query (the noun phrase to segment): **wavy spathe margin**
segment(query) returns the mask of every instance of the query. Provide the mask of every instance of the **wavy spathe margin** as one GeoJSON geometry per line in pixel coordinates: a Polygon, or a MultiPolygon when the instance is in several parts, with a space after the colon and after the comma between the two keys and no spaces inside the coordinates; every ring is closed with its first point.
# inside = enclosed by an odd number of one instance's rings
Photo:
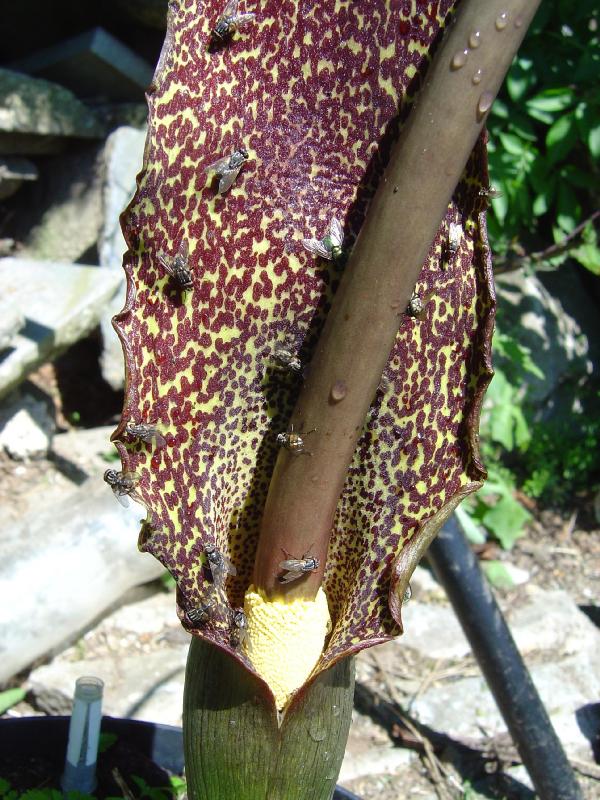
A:
{"type": "MultiPolygon", "coordinates": [[[[124,347],[128,379],[122,421],[115,434],[125,469],[141,475],[137,491],[150,512],[140,535],[140,548],[157,556],[178,581],[179,614],[186,627],[249,665],[231,640],[231,608],[240,606],[251,576],[261,515],[277,449],[276,435],[285,430],[302,378],[299,372],[282,368],[274,358],[283,344],[307,366],[343,266],[317,259],[302,246],[302,238],[322,238],[334,217],[344,221],[345,247],[355,239],[407,108],[404,98],[415,90],[452,3],[429,3],[411,17],[379,0],[318,4],[301,16],[295,4],[246,2],[243,10],[256,13],[256,23],[236,33],[226,47],[211,52],[206,46],[221,4],[189,1],[170,4],[168,35],[149,97],[149,132],[137,192],[121,221],[129,249],[124,262],[128,283],[126,307],[114,322],[124,347]],[[203,626],[193,624],[186,612],[203,604],[215,589],[204,553],[212,545],[232,560],[237,574],[226,577],[223,596],[203,626]],[[229,192],[218,195],[207,168],[243,145],[250,154],[229,192]],[[183,244],[188,249],[193,288],[183,290],[165,272],[163,261],[175,258],[183,244]],[[129,421],[155,423],[165,435],[166,447],[130,439],[123,430],[129,421]]],[[[422,316],[399,315],[398,337],[352,462],[336,516],[324,582],[335,624],[319,670],[350,653],[399,634],[399,615],[389,594],[397,588],[404,549],[412,553],[455,499],[476,488],[483,476],[475,433],[482,393],[490,378],[489,349],[494,306],[480,191],[487,183],[484,144],[480,139],[431,247],[416,288],[425,305],[422,316]],[[461,227],[457,251],[448,252],[450,223],[461,227]]]]}

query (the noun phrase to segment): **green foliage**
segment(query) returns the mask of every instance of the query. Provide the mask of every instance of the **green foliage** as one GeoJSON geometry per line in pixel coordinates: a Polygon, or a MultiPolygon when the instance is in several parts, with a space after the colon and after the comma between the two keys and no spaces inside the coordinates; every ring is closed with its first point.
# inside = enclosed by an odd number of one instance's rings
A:
{"type": "Polygon", "coordinates": [[[7,690],[0,692],[0,714],[4,714],[9,709],[25,698],[26,694],[25,690],[21,688],[12,688],[7,690]]]}
{"type": "MultiPolygon", "coordinates": [[[[595,275],[600,275],[600,251],[594,215],[599,205],[600,95],[596,88],[600,69],[600,11],[596,0],[583,0],[575,5],[567,0],[545,0],[539,10],[488,119],[491,182],[502,194],[492,199],[488,222],[492,252],[501,258],[547,251],[553,245],[568,242],[567,249],[555,249],[550,255],[522,261],[527,265],[557,266],[570,256],[595,275]]],[[[458,516],[470,540],[480,543],[490,534],[507,548],[522,534],[531,516],[517,499],[519,491],[552,506],[569,503],[577,492],[593,490],[600,482],[600,420],[594,409],[595,397],[582,397],[582,387],[573,385],[573,409],[544,420],[527,398],[527,379],[544,377],[535,362],[535,355],[501,330],[494,337],[494,362],[496,373],[486,397],[481,426],[482,455],[489,471],[489,479],[481,492],[464,503],[458,516]],[[571,423],[563,422],[571,413],[571,423]]]]}
{"type": "MultiPolygon", "coordinates": [[[[600,139],[600,93],[596,90],[600,70],[599,9],[596,0],[583,0],[576,4],[563,0],[547,0],[541,6],[507,77],[504,88],[493,107],[488,124],[490,135],[490,175],[493,183],[503,194],[494,200],[488,222],[494,252],[503,254],[512,248],[535,249],[550,239],[558,244],[597,209],[598,202],[600,139]]],[[[591,223],[569,254],[595,274],[600,274],[600,253],[595,232],[591,223]]],[[[548,261],[555,265],[568,257],[562,252],[548,261]]]]}
{"type": "Polygon", "coordinates": [[[489,582],[494,586],[498,588],[509,588],[513,586],[514,582],[506,567],[501,561],[495,560],[488,561],[482,561],[481,566],[489,582]]]}
{"type": "Polygon", "coordinates": [[[101,732],[99,737],[98,752],[102,753],[106,751],[115,744],[118,738],[117,734],[111,733],[101,732]]]}
{"type": "Polygon", "coordinates": [[[186,781],[178,777],[170,777],[170,786],[157,788],[149,786],[142,778],[136,776],[132,776],[132,780],[139,789],[135,796],[140,800],[144,798],[148,798],[148,800],[173,800],[186,792],[186,781]]]}
{"type": "MultiPolygon", "coordinates": [[[[0,778],[0,799],[5,800],[97,800],[96,796],[76,791],[63,792],[49,787],[32,789],[20,793],[11,788],[10,783],[4,779],[0,778]]],[[[135,796],[140,800],[145,797],[149,800],[176,800],[186,793],[187,786],[185,780],[177,776],[169,776],[170,785],[165,787],[157,788],[149,786],[146,781],[137,776],[132,776],[131,781],[137,786],[139,793],[135,796]]],[[[106,799],[109,800],[123,800],[119,797],[106,799]]]]}
{"type": "Polygon", "coordinates": [[[597,392],[588,402],[580,396],[578,406],[571,412],[577,423],[566,427],[556,422],[533,424],[531,442],[523,456],[522,470],[523,474],[523,488],[526,493],[545,502],[564,504],[570,501],[577,493],[592,489],[600,483],[600,418],[597,413],[600,396],[597,392]]]}

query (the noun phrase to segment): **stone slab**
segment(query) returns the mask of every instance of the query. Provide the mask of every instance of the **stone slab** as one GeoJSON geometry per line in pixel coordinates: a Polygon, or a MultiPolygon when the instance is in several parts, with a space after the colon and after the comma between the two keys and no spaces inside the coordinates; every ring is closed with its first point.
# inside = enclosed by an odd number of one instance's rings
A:
{"type": "Polygon", "coordinates": [[[0,67],[0,154],[36,154],[57,152],[61,147],[59,140],[65,137],[88,138],[101,138],[105,131],[94,114],[67,89],[50,82],[0,67]]]}
{"type": "Polygon", "coordinates": [[[101,27],[97,27],[11,64],[13,69],[58,83],[66,87],[80,97],[87,98],[101,97],[117,101],[143,100],[145,90],[151,82],[153,71],[148,63],[101,27]]]}
{"type": "Polygon", "coordinates": [[[136,177],[141,168],[146,136],[146,131],[123,125],[112,133],[107,140],[104,157],[105,163],[105,173],[103,189],[103,224],[98,243],[100,265],[116,270],[122,277],[121,288],[107,307],[101,321],[101,327],[103,339],[103,351],[101,359],[101,366],[103,377],[114,390],[124,388],[124,364],[121,344],[112,327],[111,320],[124,306],[125,296],[125,280],[122,267],[123,255],[126,250],[126,245],[120,227],[119,217],[133,196],[136,189],[136,177]]]}
{"type": "Polygon", "coordinates": [[[0,396],[5,395],[41,363],[54,357],[62,350],[85,335],[98,324],[106,303],[112,297],[120,282],[120,275],[111,271],[94,267],[53,262],[37,262],[13,258],[0,259],[0,278],[4,299],[23,313],[26,319],[25,327],[13,339],[11,348],[0,355],[0,396]]]}
{"type": "Polygon", "coordinates": [[[133,586],[154,579],[165,570],[152,556],[137,551],[139,520],[145,517],[145,510],[136,503],[122,508],[98,474],[75,489],[54,495],[54,502],[41,503],[19,519],[0,524],[0,681],[6,680],[38,658],[56,649],[64,642],[72,639],[133,586]]]}
{"type": "Polygon", "coordinates": [[[22,329],[25,323],[25,317],[21,310],[3,301],[0,305],[0,353],[12,344],[11,343],[16,334],[22,329]]]}

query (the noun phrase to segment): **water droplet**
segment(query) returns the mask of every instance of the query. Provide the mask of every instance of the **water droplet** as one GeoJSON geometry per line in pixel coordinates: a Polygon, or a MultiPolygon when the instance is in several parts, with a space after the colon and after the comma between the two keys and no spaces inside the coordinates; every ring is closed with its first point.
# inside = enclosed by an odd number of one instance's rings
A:
{"type": "Polygon", "coordinates": [[[347,386],[345,382],[341,380],[337,380],[333,385],[330,390],[330,397],[332,401],[337,402],[341,401],[345,397],[347,393],[347,386]]]}
{"type": "Polygon", "coordinates": [[[477,85],[481,82],[482,78],[482,70],[478,68],[472,77],[472,84],[477,85]]]}
{"type": "Polygon", "coordinates": [[[505,29],[508,23],[508,12],[502,12],[496,19],[495,26],[498,31],[501,31],[505,29]]]}
{"type": "Polygon", "coordinates": [[[479,30],[474,30],[470,35],[468,41],[469,45],[472,49],[476,49],[480,45],[481,39],[481,34],[479,30]]]}
{"type": "Polygon", "coordinates": [[[481,95],[479,99],[477,109],[478,119],[480,120],[490,109],[493,103],[494,97],[493,93],[489,91],[484,91],[481,95]]]}
{"type": "Polygon", "coordinates": [[[455,53],[452,59],[451,64],[451,70],[457,70],[463,67],[466,63],[468,56],[468,51],[469,50],[465,49],[456,53],[455,53]]]}
{"type": "Polygon", "coordinates": [[[319,742],[323,741],[326,737],[326,730],[322,727],[318,721],[312,721],[309,726],[309,734],[315,742],[319,742]]]}
{"type": "Polygon", "coordinates": [[[326,762],[330,759],[331,755],[328,750],[323,753],[323,760],[326,762]]]}
{"type": "Polygon", "coordinates": [[[519,29],[523,26],[524,22],[523,18],[520,15],[515,18],[514,24],[515,28],[519,29]]]}
{"type": "Polygon", "coordinates": [[[332,711],[334,717],[338,717],[340,715],[341,711],[339,707],[340,706],[334,705],[333,704],[332,711]]]}

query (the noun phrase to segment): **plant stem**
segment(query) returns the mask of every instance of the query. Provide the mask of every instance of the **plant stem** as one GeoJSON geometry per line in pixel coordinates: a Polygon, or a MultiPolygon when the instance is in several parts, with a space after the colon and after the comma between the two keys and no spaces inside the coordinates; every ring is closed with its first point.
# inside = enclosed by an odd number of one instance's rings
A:
{"type": "Polygon", "coordinates": [[[494,274],[496,275],[514,271],[546,260],[561,254],[567,252],[577,244],[576,240],[586,227],[594,222],[600,215],[600,210],[596,210],[575,228],[559,242],[549,246],[542,250],[531,253],[512,253],[498,260],[494,264],[494,274]]]}
{"type": "Polygon", "coordinates": [[[541,0],[463,0],[454,23],[449,26],[377,190],[335,296],[306,381],[290,421],[296,433],[317,430],[303,438],[311,456],[298,455],[282,449],[277,460],[267,498],[255,562],[254,583],[272,596],[283,594],[313,598],[322,581],[333,518],[349,466],[370,405],[374,397],[398,331],[399,321],[407,306],[432,241],[506,73],[541,0]],[[298,558],[306,554],[319,558],[320,568],[302,579],[282,586],[278,581],[283,550],[298,558]],[[478,32],[474,48],[468,42],[478,32]]]}
{"type": "Polygon", "coordinates": [[[195,637],[191,642],[186,671],[183,726],[186,770],[189,797],[193,800],[305,800],[329,800],[333,792],[343,757],[351,719],[354,689],[354,663],[352,658],[346,658],[318,676],[294,701],[279,724],[274,705],[260,681],[235,660],[211,645],[195,637]]]}

